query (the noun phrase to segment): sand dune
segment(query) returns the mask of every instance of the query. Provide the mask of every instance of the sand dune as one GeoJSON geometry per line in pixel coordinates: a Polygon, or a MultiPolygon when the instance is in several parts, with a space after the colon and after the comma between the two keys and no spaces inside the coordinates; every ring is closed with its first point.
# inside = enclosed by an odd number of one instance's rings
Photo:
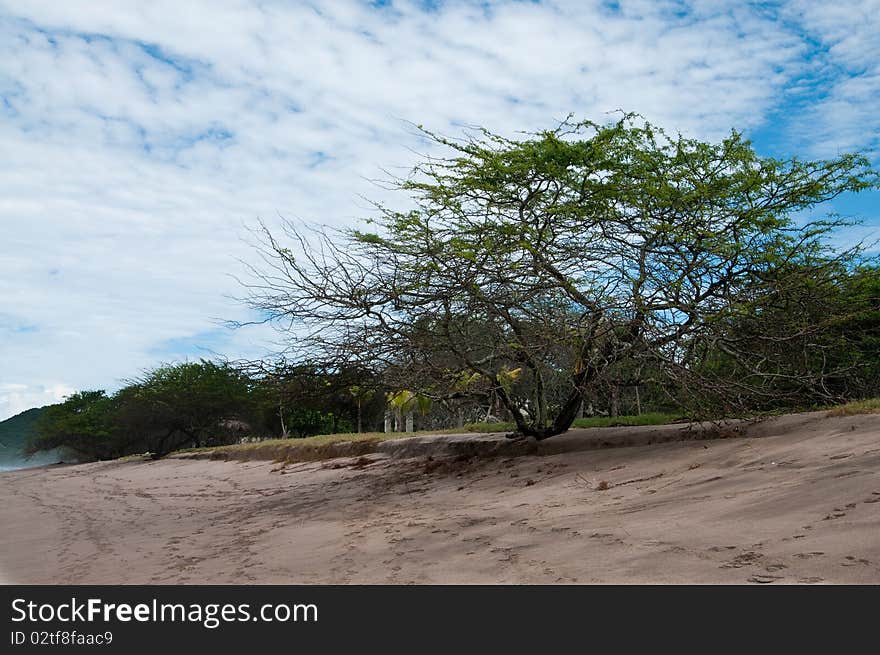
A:
{"type": "MultiPolygon", "coordinates": [[[[296,464],[175,459],[102,463],[0,473],[0,578],[7,582],[28,583],[880,583],[880,415],[831,418],[815,413],[777,418],[740,431],[752,437],[582,450],[587,431],[547,441],[542,451],[517,457],[391,457],[388,453],[296,464]]],[[[652,428],[619,428],[634,439],[652,428]]]]}

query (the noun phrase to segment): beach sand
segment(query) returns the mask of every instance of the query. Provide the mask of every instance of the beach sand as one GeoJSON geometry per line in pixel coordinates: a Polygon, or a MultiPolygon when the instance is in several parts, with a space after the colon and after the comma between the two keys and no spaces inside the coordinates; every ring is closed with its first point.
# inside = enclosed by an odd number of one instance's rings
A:
{"type": "Polygon", "coordinates": [[[6,583],[238,583],[880,583],[880,415],[832,418],[818,413],[771,419],[750,430],[751,437],[566,452],[552,454],[486,458],[390,458],[387,454],[284,465],[265,461],[238,462],[172,458],[154,462],[138,460],[55,467],[0,473],[0,578],[6,583]]]}

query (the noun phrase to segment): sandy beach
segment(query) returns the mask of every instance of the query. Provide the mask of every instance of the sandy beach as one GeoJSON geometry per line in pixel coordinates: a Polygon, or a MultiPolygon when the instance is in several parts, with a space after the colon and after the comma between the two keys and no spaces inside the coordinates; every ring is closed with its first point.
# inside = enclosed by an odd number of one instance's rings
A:
{"type": "MultiPolygon", "coordinates": [[[[592,435],[569,434],[550,452],[513,457],[392,457],[382,454],[283,465],[268,461],[215,461],[199,459],[131,460],[0,473],[0,579],[7,583],[659,583],[880,583],[880,415],[829,418],[817,413],[771,419],[744,431],[745,437],[587,450],[566,447],[592,435]]],[[[625,428],[634,435],[651,428],[625,428]]]]}

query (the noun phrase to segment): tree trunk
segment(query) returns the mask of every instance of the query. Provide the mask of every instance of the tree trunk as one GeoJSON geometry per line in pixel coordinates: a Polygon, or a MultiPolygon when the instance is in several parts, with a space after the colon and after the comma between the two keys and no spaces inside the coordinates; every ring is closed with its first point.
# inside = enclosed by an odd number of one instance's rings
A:
{"type": "Polygon", "coordinates": [[[613,383],[611,389],[611,400],[610,409],[609,413],[611,417],[618,417],[620,414],[620,388],[617,383],[613,383]]]}
{"type": "Polygon", "coordinates": [[[544,430],[547,426],[547,405],[546,392],[543,377],[537,369],[534,370],[535,392],[536,411],[535,420],[536,427],[539,431],[544,430]]]}
{"type": "Polygon", "coordinates": [[[279,409],[278,413],[280,421],[281,429],[282,435],[281,433],[281,438],[285,439],[290,437],[286,426],[284,421],[283,412],[283,405],[279,400],[279,409]]]}
{"type": "Polygon", "coordinates": [[[392,418],[390,413],[386,412],[384,416],[384,432],[388,433],[392,431],[392,418]]]}
{"type": "Polygon", "coordinates": [[[155,460],[163,457],[166,453],[166,445],[168,441],[173,434],[177,430],[173,428],[168,431],[164,437],[160,439],[157,445],[157,449],[151,452],[151,458],[155,460]]]}
{"type": "Polygon", "coordinates": [[[357,404],[357,433],[360,434],[362,433],[362,403],[360,399],[358,399],[357,404]]]}
{"type": "MultiPolygon", "coordinates": [[[[511,412],[516,422],[517,432],[521,435],[533,437],[539,441],[562,433],[569,429],[581,404],[582,398],[581,394],[576,388],[566,400],[550,427],[539,424],[540,419],[536,419],[534,423],[528,423],[522,412],[518,409],[503,390],[499,394],[503,403],[511,412]]],[[[514,433],[507,436],[514,438],[518,434],[514,433]]]]}
{"type": "Polygon", "coordinates": [[[414,417],[413,413],[408,413],[406,416],[406,432],[414,432],[414,417]]]}

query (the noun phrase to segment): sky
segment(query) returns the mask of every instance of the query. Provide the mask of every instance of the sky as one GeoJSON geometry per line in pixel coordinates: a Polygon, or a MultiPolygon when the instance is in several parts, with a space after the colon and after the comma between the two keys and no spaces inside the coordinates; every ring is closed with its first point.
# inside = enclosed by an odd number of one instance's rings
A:
{"type": "MultiPolygon", "coordinates": [[[[668,130],[718,140],[734,128],[745,132],[761,155],[821,158],[858,150],[880,163],[880,0],[756,2],[662,0],[473,2],[461,0],[381,1],[73,0],[0,2],[0,420],[82,389],[114,389],[156,364],[208,356],[258,357],[274,350],[274,336],[267,326],[230,331],[222,322],[251,319],[235,278],[255,256],[247,231],[260,218],[272,224],[282,216],[342,227],[370,217],[368,200],[383,197],[374,179],[410,168],[428,147],[412,128],[413,122],[452,136],[476,124],[504,134],[551,128],[568,114],[601,122],[616,110],[635,111],[668,130]]],[[[865,220],[839,237],[844,242],[880,236],[880,192],[838,199],[827,209],[865,220]]]]}

